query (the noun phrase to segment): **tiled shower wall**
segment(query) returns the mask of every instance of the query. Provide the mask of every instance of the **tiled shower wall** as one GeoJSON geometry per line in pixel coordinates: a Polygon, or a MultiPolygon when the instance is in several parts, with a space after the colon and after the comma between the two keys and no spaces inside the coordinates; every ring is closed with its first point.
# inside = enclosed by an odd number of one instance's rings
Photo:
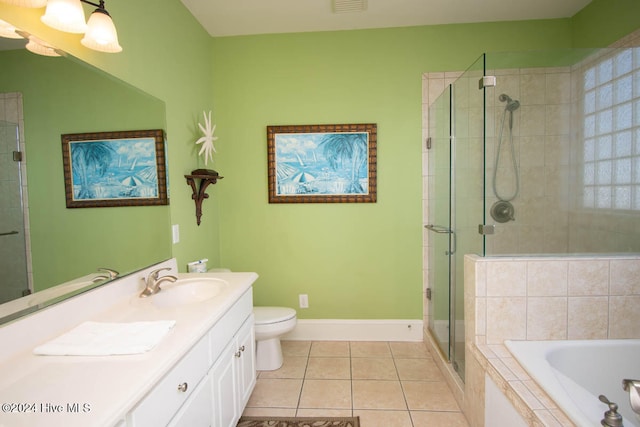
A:
{"type": "Polygon", "coordinates": [[[28,282],[32,284],[29,238],[26,169],[26,161],[24,157],[20,165],[13,163],[11,153],[16,150],[16,137],[19,138],[19,146],[23,156],[25,152],[24,127],[22,109],[22,97],[20,93],[0,93],[0,124],[2,124],[0,134],[0,164],[0,188],[0,233],[8,231],[19,231],[18,235],[1,236],[2,244],[0,244],[0,269],[3,275],[0,288],[0,302],[20,296],[22,291],[26,288],[24,265],[29,266],[26,273],[28,282]],[[16,172],[19,168],[21,182],[17,182],[19,178],[16,172]],[[22,225],[23,221],[27,226],[23,234],[22,225]],[[18,131],[16,136],[16,124],[18,131]]]}
{"type": "Polygon", "coordinates": [[[467,337],[479,344],[501,344],[506,340],[567,340],[640,338],[640,324],[637,320],[637,308],[640,304],[640,257],[586,257],[541,258],[529,257],[507,258],[483,258],[469,254],[465,261],[465,309],[469,326],[473,330],[467,330],[467,337]]]}
{"type": "MultiPolygon", "coordinates": [[[[485,174],[487,178],[487,211],[497,199],[493,194],[491,180],[504,104],[497,99],[503,92],[520,102],[521,108],[514,113],[513,140],[520,173],[520,193],[513,202],[516,212],[516,220],[503,224],[496,223],[495,234],[486,238],[487,254],[550,253],[568,252],[567,211],[570,122],[568,118],[570,107],[570,70],[566,68],[530,69],[493,70],[488,73],[496,75],[497,87],[487,89],[487,132],[486,145],[487,167],[485,174]]],[[[471,164],[471,160],[462,158],[457,173],[477,174],[475,182],[482,183],[481,169],[482,115],[474,111],[475,101],[481,98],[478,92],[476,79],[469,79],[469,83],[456,87],[457,120],[466,120],[467,124],[457,127],[465,131],[465,135],[455,135],[459,140],[464,137],[470,151],[476,144],[480,154],[468,153],[478,165],[471,164]],[[469,101],[465,103],[465,94],[469,101]]],[[[460,78],[462,72],[428,73],[423,75],[423,142],[429,137],[429,108],[448,86],[460,78]]],[[[429,207],[436,203],[432,189],[436,164],[423,143],[423,224],[429,224],[429,207]]],[[[503,134],[502,158],[498,175],[498,190],[512,191],[513,171],[505,161],[509,159],[505,140],[508,136],[506,124],[503,134]]],[[[428,262],[429,254],[433,249],[428,231],[423,230],[423,289],[425,293],[433,280],[428,262]]],[[[463,201],[468,207],[460,207],[462,213],[467,209],[482,209],[482,185],[476,189],[459,189],[467,194],[463,201]]],[[[424,320],[428,326],[430,313],[425,301],[424,320]]],[[[460,248],[464,254],[476,251],[470,250],[460,248]]],[[[477,224],[466,224],[475,229],[477,224]]],[[[476,218],[482,214],[474,211],[476,218]]],[[[475,107],[480,112],[482,105],[475,107]]]]}
{"type": "Polygon", "coordinates": [[[510,148],[512,138],[520,179],[519,190],[512,202],[515,212],[515,220],[504,223],[497,223],[487,214],[488,222],[495,224],[495,234],[486,238],[486,254],[523,254],[564,253],[568,252],[568,216],[571,119],[571,74],[569,68],[531,68],[525,69],[488,70],[488,75],[496,75],[497,87],[487,89],[487,102],[486,179],[487,211],[498,200],[493,190],[493,177],[498,148],[501,140],[500,160],[494,185],[503,199],[516,193],[515,178],[510,148]],[[508,123],[510,114],[504,114],[506,104],[498,99],[501,94],[506,94],[521,104],[513,113],[513,129],[511,138],[508,123]]]}

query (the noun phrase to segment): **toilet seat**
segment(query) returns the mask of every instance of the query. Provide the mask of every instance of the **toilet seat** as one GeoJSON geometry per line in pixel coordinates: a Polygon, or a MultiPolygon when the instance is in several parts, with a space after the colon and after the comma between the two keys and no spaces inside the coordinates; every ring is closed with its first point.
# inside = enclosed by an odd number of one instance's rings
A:
{"type": "Polygon", "coordinates": [[[283,322],[292,319],[296,316],[296,312],[294,309],[283,307],[254,307],[253,310],[255,318],[255,325],[266,325],[283,322]]]}

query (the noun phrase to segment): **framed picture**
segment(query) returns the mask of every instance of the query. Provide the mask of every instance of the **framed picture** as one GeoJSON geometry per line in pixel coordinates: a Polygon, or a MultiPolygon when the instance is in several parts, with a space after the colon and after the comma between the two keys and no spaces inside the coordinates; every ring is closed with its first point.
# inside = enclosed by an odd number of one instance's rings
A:
{"type": "Polygon", "coordinates": [[[165,135],[163,130],[140,130],[91,133],[69,134],[62,135],[62,143],[66,204],[67,208],[129,206],[168,205],[165,145],[165,135]]]}
{"type": "Polygon", "coordinates": [[[377,163],[377,124],[334,124],[332,125],[267,126],[268,160],[268,183],[269,203],[376,203],[377,163]]]}

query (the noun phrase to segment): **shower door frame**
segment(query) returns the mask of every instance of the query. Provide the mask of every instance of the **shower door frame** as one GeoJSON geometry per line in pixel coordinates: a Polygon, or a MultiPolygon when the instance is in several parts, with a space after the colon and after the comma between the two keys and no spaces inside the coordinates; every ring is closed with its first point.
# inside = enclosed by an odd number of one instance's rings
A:
{"type": "Polygon", "coordinates": [[[451,164],[452,154],[452,141],[451,134],[452,118],[451,114],[452,90],[451,85],[448,85],[437,99],[446,99],[445,108],[439,110],[435,102],[430,105],[435,107],[432,117],[438,117],[429,123],[429,132],[439,133],[429,137],[429,148],[433,170],[429,209],[429,223],[425,225],[430,240],[429,259],[429,285],[427,293],[429,318],[427,325],[433,336],[443,357],[449,360],[452,353],[451,343],[453,338],[451,324],[451,285],[452,281],[451,254],[452,250],[451,213],[452,174],[453,169],[451,164]],[[436,307],[439,307],[438,302],[447,304],[447,330],[445,334],[440,320],[436,318],[436,307]],[[446,188],[447,199],[446,206],[446,213],[440,215],[441,209],[436,209],[437,201],[441,200],[438,190],[441,186],[441,192],[446,188]],[[439,129],[432,128],[431,124],[441,116],[437,113],[446,109],[446,115],[442,123],[436,122],[434,126],[443,124],[446,129],[446,135],[440,135],[439,129]],[[437,166],[435,161],[443,161],[446,153],[447,166],[446,185],[441,185],[438,177],[446,178],[444,173],[438,174],[438,170],[446,169],[437,166]],[[445,293],[438,284],[445,276],[447,285],[445,293]],[[442,255],[446,256],[446,262],[442,259],[442,255]],[[443,239],[446,234],[446,241],[443,245],[443,239]],[[442,340],[446,337],[446,345],[442,340]]]}
{"type": "MultiPolygon", "coordinates": [[[[428,327],[444,359],[451,363],[461,380],[465,381],[465,364],[464,283],[463,269],[465,253],[475,253],[485,256],[485,236],[479,231],[485,223],[485,153],[486,131],[486,89],[477,80],[484,81],[485,73],[485,56],[483,55],[466,71],[458,74],[439,96],[449,90],[449,168],[448,172],[449,186],[448,224],[438,223],[443,221],[444,215],[432,216],[434,201],[443,201],[435,194],[429,194],[429,211],[428,226],[436,222],[440,233],[448,233],[448,252],[447,256],[448,278],[448,342],[446,347],[437,333],[435,311],[433,299],[428,302],[428,327]]],[[[441,256],[434,249],[433,240],[437,234],[429,232],[428,236],[429,256],[427,260],[429,273],[428,287],[437,289],[436,270],[436,256],[441,256]]],[[[444,171],[439,174],[430,169],[428,176],[436,182],[436,175],[444,177],[444,171]]],[[[428,130],[431,134],[434,130],[431,125],[433,111],[430,108],[428,130]]],[[[428,99],[426,105],[435,106],[436,99],[428,99]]],[[[435,192],[436,186],[429,182],[429,192],[435,192]]],[[[428,156],[436,155],[432,150],[430,154],[427,147],[428,156]]],[[[444,164],[443,159],[438,155],[438,160],[444,164]]],[[[430,168],[435,167],[430,160],[430,168]]],[[[444,140],[444,135],[438,138],[444,140]]]]}
{"type": "Polygon", "coordinates": [[[4,106],[4,113],[0,120],[15,126],[15,149],[7,153],[10,158],[6,161],[16,165],[17,177],[12,173],[11,181],[15,182],[18,187],[16,191],[19,195],[21,212],[20,227],[11,227],[10,231],[0,229],[0,233],[9,233],[0,238],[15,238],[14,234],[21,235],[23,240],[20,244],[20,252],[23,252],[24,262],[16,263],[10,263],[12,268],[19,268],[21,271],[15,271],[11,277],[24,277],[17,282],[11,281],[19,284],[19,289],[15,290],[21,294],[15,297],[19,297],[33,293],[33,276],[32,269],[28,201],[26,164],[22,94],[18,92],[8,92],[0,94],[0,101],[4,106]]]}

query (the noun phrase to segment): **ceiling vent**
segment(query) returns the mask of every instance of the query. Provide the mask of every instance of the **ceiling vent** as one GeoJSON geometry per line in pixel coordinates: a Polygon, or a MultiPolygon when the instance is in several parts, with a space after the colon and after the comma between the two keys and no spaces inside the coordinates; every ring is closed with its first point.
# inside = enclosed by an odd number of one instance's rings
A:
{"type": "Polygon", "coordinates": [[[363,12],[367,10],[367,0],[332,0],[333,6],[333,13],[342,13],[359,12],[363,12]]]}

